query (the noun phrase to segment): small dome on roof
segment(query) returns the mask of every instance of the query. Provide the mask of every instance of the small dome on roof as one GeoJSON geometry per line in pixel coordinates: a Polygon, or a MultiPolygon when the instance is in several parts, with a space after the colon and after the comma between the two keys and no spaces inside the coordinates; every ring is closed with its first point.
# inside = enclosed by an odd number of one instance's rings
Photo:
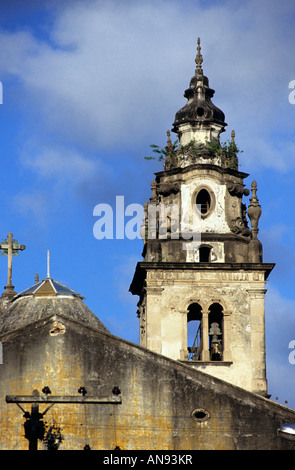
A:
{"type": "Polygon", "coordinates": [[[83,301],[84,297],[66,286],[49,277],[18,294],[9,302],[3,310],[0,316],[0,336],[28,327],[41,321],[49,320],[51,317],[67,319],[81,325],[108,333],[110,332],[94,313],[87,307],[83,301]]]}
{"type": "Polygon", "coordinates": [[[13,300],[17,299],[17,298],[29,295],[41,296],[56,295],[68,295],[80,298],[80,299],[84,299],[84,297],[66,286],[51,278],[47,276],[47,278],[39,282],[33,286],[16,295],[13,300]]]}

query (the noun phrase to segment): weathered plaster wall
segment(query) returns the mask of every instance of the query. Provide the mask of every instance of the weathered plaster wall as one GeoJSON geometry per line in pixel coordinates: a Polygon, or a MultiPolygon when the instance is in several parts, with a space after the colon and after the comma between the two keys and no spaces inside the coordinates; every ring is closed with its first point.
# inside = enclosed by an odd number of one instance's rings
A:
{"type": "Polygon", "coordinates": [[[149,270],[146,279],[146,295],[145,318],[143,342],[149,349],[174,359],[184,360],[187,353],[187,316],[189,304],[198,303],[202,308],[202,312],[207,313],[211,304],[218,302],[223,306],[224,316],[224,342],[225,352],[223,360],[232,364],[194,363],[194,366],[215,376],[251,391],[266,393],[267,389],[265,365],[264,299],[265,293],[264,272],[237,270],[218,271],[218,270],[199,271],[195,269],[176,269],[149,270]]]}
{"type": "MultiPolygon", "coordinates": [[[[55,320],[42,321],[17,333],[1,338],[4,348],[4,362],[0,367],[0,449],[28,449],[28,442],[24,437],[22,411],[14,404],[7,404],[4,397],[8,394],[31,394],[35,388],[40,391],[45,385],[49,386],[53,395],[75,395],[80,386],[85,386],[89,395],[109,396],[114,386],[119,386],[122,396],[122,405],[54,405],[44,417],[47,427],[54,423],[60,427],[63,437],[60,449],[82,449],[86,443],[93,449],[114,449],[117,445],[122,449],[188,449],[236,449],[291,448],[289,443],[277,437],[277,429],[285,421],[295,421],[295,413],[269,401],[194,370],[184,365],[105,333],[92,330],[60,317],[56,319],[65,325],[65,333],[53,336],[49,334],[55,320]],[[192,418],[192,412],[200,408],[206,410],[209,419],[199,422],[192,418]]],[[[30,405],[23,405],[26,410],[30,410],[30,405]]],[[[45,405],[40,405],[40,411],[44,411],[45,405]]]]}
{"type": "Polygon", "coordinates": [[[201,233],[210,232],[225,233],[229,233],[230,229],[227,223],[225,215],[225,199],[226,185],[221,183],[216,178],[203,176],[202,175],[197,178],[190,180],[181,186],[181,207],[183,211],[193,211],[193,204],[196,204],[194,196],[200,188],[208,188],[212,193],[212,205],[214,205],[214,209],[210,215],[204,219],[198,218],[195,222],[197,226],[190,225],[189,230],[192,231],[198,231],[201,233]]]}

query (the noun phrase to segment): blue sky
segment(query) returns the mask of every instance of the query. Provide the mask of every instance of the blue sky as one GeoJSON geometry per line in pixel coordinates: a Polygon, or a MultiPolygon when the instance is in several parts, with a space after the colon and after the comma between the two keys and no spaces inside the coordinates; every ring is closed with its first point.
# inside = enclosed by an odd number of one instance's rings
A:
{"type": "MultiPolygon", "coordinates": [[[[11,231],[17,240],[28,247],[13,263],[13,282],[18,293],[33,284],[35,273],[46,278],[46,250],[50,250],[52,277],[84,295],[89,306],[115,335],[138,343],[137,300],[128,291],[137,261],[141,260],[142,240],[96,240],[93,235],[93,208],[100,203],[114,204],[116,195],[123,195],[126,203],[143,203],[150,198],[150,186],[154,172],[161,170],[161,163],[144,160],[150,153],[150,144],[166,145],[166,129],[171,129],[175,114],[185,103],[183,93],[194,73],[197,36],[201,38],[204,71],[215,93],[213,102],[224,111],[228,125],[222,140],[229,140],[231,129],[235,130],[237,144],[242,151],[239,168],[249,174],[248,188],[254,178],[258,184],[258,195],[262,208],[259,237],[264,247],[264,261],[277,263],[268,283],[266,313],[268,384],[272,398],[295,409],[295,366],[289,363],[289,342],[295,339],[295,267],[293,198],[295,169],[295,106],[289,102],[289,82],[295,79],[294,38],[295,5],[291,0],[199,1],[180,0],[140,1],[6,1],[0,0],[0,77],[3,87],[3,102],[0,106],[1,198],[1,239],[11,231]]],[[[7,274],[6,258],[2,257],[0,267],[0,279],[4,288],[7,274]]]]}

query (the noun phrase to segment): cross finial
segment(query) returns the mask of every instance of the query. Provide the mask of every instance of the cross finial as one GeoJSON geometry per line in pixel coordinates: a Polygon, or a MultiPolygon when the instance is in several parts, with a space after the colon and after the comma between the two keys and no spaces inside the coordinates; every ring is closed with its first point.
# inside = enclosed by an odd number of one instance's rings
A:
{"type": "Polygon", "coordinates": [[[4,244],[3,242],[0,246],[1,251],[2,249],[2,254],[8,256],[8,264],[7,285],[5,286],[5,290],[2,295],[3,296],[13,297],[16,293],[12,284],[12,255],[18,255],[19,250],[23,251],[26,248],[25,245],[19,245],[17,241],[13,239],[13,234],[10,232],[7,237],[7,240],[3,240],[4,244]]]}
{"type": "Polygon", "coordinates": [[[197,66],[196,69],[196,74],[203,74],[202,64],[203,60],[203,58],[201,54],[200,38],[198,38],[197,43],[197,55],[195,61],[197,66]]]}

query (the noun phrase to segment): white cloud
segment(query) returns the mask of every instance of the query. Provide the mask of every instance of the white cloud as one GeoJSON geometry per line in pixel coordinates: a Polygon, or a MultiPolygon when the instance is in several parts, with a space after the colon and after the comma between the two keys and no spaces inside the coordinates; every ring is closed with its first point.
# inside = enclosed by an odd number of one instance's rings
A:
{"type": "Polygon", "coordinates": [[[23,189],[14,196],[13,201],[13,209],[16,214],[21,214],[28,217],[30,221],[30,229],[36,228],[37,225],[40,230],[40,226],[44,230],[48,223],[48,215],[51,211],[52,207],[51,201],[46,191],[38,190],[39,191],[34,190],[32,191],[23,189]]]}
{"type": "Polygon", "coordinates": [[[91,178],[94,172],[96,173],[99,165],[97,161],[92,160],[80,154],[75,150],[73,150],[69,147],[61,147],[53,145],[50,146],[37,142],[28,141],[23,148],[21,154],[21,160],[25,167],[33,170],[40,176],[46,178],[52,178],[68,184],[75,184],[83,182],[91,178]]]}
{"type": "MultiPolygon", "coordinates": [[[[18,106],[24,117],[18,143],[20,160],[24,171],[30,170],[30,185],[17,196],[19,205],[26,212],[38,193],[39,214],[46,210],[46,199],[40,185],[49,183],[51,192],[57,199],[56,189],[73,190],[97,203],[103,199],[110,199],[116,191],[132,193],[133,202],[138,202],[141,178],[147,172],[143,158],[149,151],[149,143],[165,145],[166,131],[173,123],[175,112],[186,103],[183,92],[188,86],[195,69],[196,38],[200,36],[204,59],[203,69],[216,93],[212,101],[225,112],[228,129],[223,138],[229,138],[231,128],[235,128],[237,145],[245,152],[241,155],[242,170],[252,172],[254,166],[286,171],[295,167],[294,151],[295,145],[292,130],[295,108],[288,102],[288,82],[295,78],[291,57],[293,30],[288,19],[295,7],[272,0],[248,1],[238,4],[232,0],[223,3],[221,8],[216,1],[204,7],[202,2],[151,1],[109,2],[53,2],[51,21],[41,39],[33,28],[0,33],[0,76],[4,83],[5,101],[18,99],[18,106]],[[5,84],[11,76],[16,78],[8,90],[5,84]]],[[[32,204],[31,211],[38,211],[32,204]]]]}
{"type": "Polygon", "coordinates": [[[21,190],[14,195],[14,209],[20,214],[31,217],[38,225],[45,226],[45,222],[49,220],[49,216],[57,217],[56,211],[57,207],[63,207],[63,211],[73,211],[73,201],[86,201],[88,205],[96,193],[102,197],[104,187],[114,178],[113,171],[107,163],[100,158],[95,158],[89,154],[85,155],[71,145],[63,146],[56,143],[45,143],[37,138],[27,140],[21,149],[19,157],[20,163],[19,170],[24,184],[21,190]]]}
{"type": "MultiPolygon", "coordinates": [[[[277,123],[279,132],[289,122],[293,110],[288,101],[287,78],[293,71],[290,59],[291,46],[284,48],[283,19],[289,7],[281,4],[279,9],[274,2],[256,2],[254,16],[252,0],[235,9],[230,1],[222,7],[214,5],[204,10],[196,1],[186,8],[175,2],[112,2],[104,3],[95,1],[86,3],[74,2],[58,9],[51,29],[49,42],[39,40],[28,32],[2,33],[0,39],[3,67],[22,81],[31,101],[31,112],[44,128],[53,132],[60,138],[73,140],[93,149],[103,146],[137,145],[149,136],[165,135],[166,128],[171,126],[176,111],[185,103],[182,94],[194,72],[194,59],[197,36],[201,36],[204,56],[204,71],[209,77],[210,83],[216,90],[215,104],[225,111],[230,128],[235,128],[238,137],[247,148],[253,161],[258,159],[264,164],[283,168],[287,158],[283,153],[285,146],[277,150],[266,144],[267,135],[277,123]]],[[[293,148],[294,143],[286,141],[286,148],[293,148]]]]}

